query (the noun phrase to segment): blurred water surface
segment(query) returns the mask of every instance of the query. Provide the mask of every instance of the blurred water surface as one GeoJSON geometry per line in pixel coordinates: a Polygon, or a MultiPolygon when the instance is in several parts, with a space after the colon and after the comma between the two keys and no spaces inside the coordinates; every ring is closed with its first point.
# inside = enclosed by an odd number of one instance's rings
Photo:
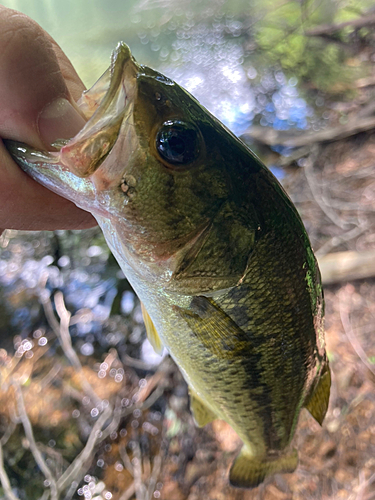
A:
{"type": "Polygon", "coordinates": [[[254,120],[277,129],[305,128],[309,125],[307,119],[313,115],[312,110],[299,95],[296,78],[287,79],[280,69],[264,67],[260,58],[252,58],[252,23],[255,23],[261,12],[258,2],[218,0],[177,2],[171,0],[145,1],[125,0],[94,0],[90,2],[83,0],[67,0],[63,3],[56,0],[5,0],[3,4],[27,14],[35,20],[54,37],[72,61],[85,84],[90,87],[109,65],[110,53],[120,40],[126,41],[139,63],[149,65],[174,79],[188,90],[207,108],[237,134],[244,132],[254,120]]]}

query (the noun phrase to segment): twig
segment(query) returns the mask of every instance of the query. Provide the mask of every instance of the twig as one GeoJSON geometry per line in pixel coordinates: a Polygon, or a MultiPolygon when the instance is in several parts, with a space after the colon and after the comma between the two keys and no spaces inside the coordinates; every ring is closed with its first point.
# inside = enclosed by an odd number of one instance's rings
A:
{"type": "Polygon", "coordinates": [[[155,370],[159,367],[157,366],[151,366],[147,363],[141,360],[136,359],[129,356],[130,355],[125,354],[123,358],[124,362],[125,365],[140,369],[150,371],[155,370]]]}
{"type": "Polygon", "coordinates": [[[55,464],[56,475],[60,476],[62,474],[63,470],[69,466],[69,462],[65,460],[62,454],[57,450],[46,445],[40,443],[39,445],[39,449],[47,455],[48,455],[54,458],[55,464]]]}
{"type": "Polygon", "coordinates": [[[362,252],[352,251],[336,252],[323,255],[318,255],[318,262],[321,273],[323,285],[327,285],[366,278],[370,278],[375,276],[375,250],[368,250],[362,252]]]}
{"type": "Polygon", "coordinates": [[[346,232],[341,235],[332,237],[318,249],[315,253],[317,255],[322,256],[330,252],[334,248],[345,242],[347,242],[357,237],[370,228],[368,225],[360,225],[346,232]]]}
{"type": "Polygon", "coordinates": [[[97,407],[101,404],[101,400],[97,395],[85,377],[83,371],[82,366],[76,353],[72,346],[69,330],[70,313],[65,306],[62,292],[56,292],[55,297],[55,306],[61,322],[56,332],[56,334],[59,339],[65,354],[78,374],[83,388],[86,393],[97,407]]]}
{"type": "Polygon", "coordinates": [[[118,429],[121,419],[123,415],[121,407],[121,403],[117,405],[116,405],[112,413],[113,415],[112,421],[109,424],[106,428],[102,433],[99,439],[97,444],[98,444],[105,440],[107,437],[118,429]]]}
{"type": "Polygon", "coordinates": [[[46,463],[35,441],[32,426],[27,414],[24,403],[22,391],[21,387],[17,382],[13,381],[13,385],[15,390],[16,400],[20,419],[24,429],[25,435],[28,441],[31,452],[37,464],[44,475],[49,482],[52,500],[58,500],[58,492],[55,478],[46,463]]]}
{"type": "Polygon", "coordinates": [[[359,29],[363,27],[371,26],[375,25],[375,15],[365,15],[365,16],[347,21],[342,23],[337,24],[325,25],[318,26],[310,30],[305,31],[305,36],[319,36],[330,35],[339,31],[347,27],[351,27],[355,29],[359,29]]]}
{"type": "Polygon", "coordinates": [[[140,405],[140,409],[144,410],[149,408],[163,395],[165,388],[161,386],[160,386],[155,389],[155,391],[140,405]]]}
{"type": "Polygon", "coordinates": [[[363,363],[370,371],[375,376],[375,370],[374,366],[370,363],[366,354],[364,350],[358,340],[352,328],[349,316],[347,309],[344,305],[342,300],[340,297],[339,302],[339,306],[340,318],[346,335],[354,350],[363,363]]]}
{"type": "Polygon", "coordinates": [[[324,200],[321,194],[314,175],[313,172],[313,165],[318,156],[319,152],[319,147],[317,146],[312,148],[312,152],[307,159],[304,170],[308,184],[315,200],[321,209],[328,218],[336,225],[342,229],[344,229],[347,227],[347,223],[341,220],[337,215],[331,208],[324,200]]]}
{"type": "Polygon", "coordinates": [[[152,473],[149,482],[147,497],[148,499],[152,499],[156,484],[161,471],[162,462],[162,458],[161,453],[154,457],[152,473]]]}
{"type": "Polygon", "coordinates": [[[329,128],[315,132],[307,132],[300,134],[274,130],[270,127],[254,126],[240,136],[246,141],[246,136],[254,139],[265,145],[272,146],[279,145],[294,148],[309,146],[322,142],[331,142],[346,138],[375,128],[375,117],[371,116],[358,119],[354,118],[350,120],[344,125],[329,128]]]}
{"type": "Polygon", "coordinates": [[[136,498],[138,500],[146,500],[145,496],[146,494],[146,490],[145,486],[142,481],[142,460],[140,446],[138,440],[134,440],[133,457],[132,463],[133,467],[133,475],[135,488],[136,498]]]}
{"type": "Polygon", "coordinates": [[[134,481],[129,487],[121,496],[119,499],[120,500],[129,500],[134,494],[135,492],[135,488],[134,481]]]}
{"type": "Polygon", "coordinates": [[[71,482],[80,480],[80,476],[84,475],[85,471],[82,470],[86,464],[92,457],[92,453],[100,437],[102,429],[106,422],[110,418],[113,408],[107,407],[100,416],[93,427],[89,437],[85,446],[78,456],[74,460],[62,476],[57,480],[57,486],[59,491],[63,491],[71,482]]]}
{"type": "Polygon", "coordinates": [[[49,386],[61,370],[61,364],[57,363],[58,364],[53,365],[49,372],[46,374],[40,382],[40,386],[41,390],[49,386]]]}
{"type": "Polygon", "coordinates": [[[362,500],[363,498],[364,493],[366,493],[366,489],[374,482],[375,482],[375,473],[371,475],[370,478],[365,481],[361,481],[360,479],[360,486],[359,490],[357,494],[356,500],[362,500]]]}
{"type": "Polygon", "coordinates": [[[65,495],[64,500],[71,500],[71,499],[76,492],[79,483],[75,481],[73,481],[70,486],[65,495]]]}
{"type": "Polygon", "coordinates": [[[131,487],[121,496],[119,500],[128,500],[135,492],[137,500],[150,500],[153,498],[153,494],[157,480],[160,474],[162,463],[162,457],[161,453],[154,458],[153,466],[148,483],[148,488],[142,481],[142,460],[141,451],[139,443],[135,439],[133,453],[134,457],[131,462],[125,446],[121,446],[119,452],[125,467],[133,477],[134,481],[131,487]]]}
{"type": "Polygon", "coordinates": [[[125,467],[132,476],[134,476],[133,466],[131,462],[125,446],[120,446],[119,449],[120,456],[122,460],[125,467]]]}
{"type": "Polygon", "coordinates": [[[6,472],[4,467],[3,454],[3,450],[1,442],[0,443],[0,481],[4,491],[5,495],[6,496],[8,500],[20,500],[13,492],[10,483],[9,478],[6,472]]]}
{"type": "Polygon", "coordinates": [[[13,433],[17,426],[16,422],[15,422],[11,419],[9,423],[6,428],[6,430],[0,440],[0,444],[3,446],[5,445],[13,433]]]}
{"type": "Polygon", "coordinates": [[[42,496],[39,500],[48,500],[49,498],[49,491],[47,490],[45,490],[42,496]]]}

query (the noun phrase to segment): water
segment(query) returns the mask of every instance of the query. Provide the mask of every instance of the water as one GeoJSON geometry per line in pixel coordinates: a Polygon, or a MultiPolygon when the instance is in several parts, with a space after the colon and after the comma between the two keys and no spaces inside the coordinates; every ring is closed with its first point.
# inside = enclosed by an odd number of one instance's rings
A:
{"type": "Polygon", "coordinates": [[[138,2],[134,0],[120,1],[95,0],[88,3],[84,1],[68,0],[62,3],[57,0],[4,0],[3,5],[17,9],[33,18],[53,36],[71,60],[86,85],[90,87],[109,65],[111,52],[120,40],[127,42],[137,60],[162,72],[186,88],[206,107],[236,134],[241,135],[253,122],[283,130],[293,127],[299,129],[309,128],[309,118],[313,116],[313,111],[299,95],[296,78],[287,79],[279,68],[270,69],[262,65],[258,58],[253,57],[247,38],[249,34],[247,5],[244,1],[236,4],[238,12],[234,14],[231,2],[212,0],[203,4],[191,1],[183,4],[166,0],[138,2]]]}

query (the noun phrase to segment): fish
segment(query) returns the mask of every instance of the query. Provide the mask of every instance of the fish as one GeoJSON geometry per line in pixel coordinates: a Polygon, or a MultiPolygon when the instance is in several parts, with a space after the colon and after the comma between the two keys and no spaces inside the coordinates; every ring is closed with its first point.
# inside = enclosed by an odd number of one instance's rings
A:
{"type": "Polygon", "coordinates": [[[242,440],[243,446],[230,467],[229,481],[234,487],[254,488],[275,474],[293,472],[298,464],[298,453],[292,443],[301,409],[306,408],[321,425],[328,407],[331,379],[324,337],[324,301],[319,269],[307,234],[297,210],[279,182],[255,154],[184,89],[163,74],[136,62],[128,46],[121,42],[113,52],[110,67],[89,91],[84,93],[78,105],[87,122],[74,138],[55,142],[48,151],[39,151],[21,143],[6,141],[7,149],[21,168],[41,184],[93,214],[102,230],[109,247],[141,301],[148,339],[159,354],[165,347],[178,366],[188,386],[192,416],[199,427],[218,419],[226,421],[242,440]]]}

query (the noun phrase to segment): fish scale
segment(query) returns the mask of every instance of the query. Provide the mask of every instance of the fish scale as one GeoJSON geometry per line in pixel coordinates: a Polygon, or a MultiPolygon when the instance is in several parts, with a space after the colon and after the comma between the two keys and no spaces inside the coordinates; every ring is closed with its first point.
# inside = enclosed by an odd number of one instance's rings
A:
{"type": "Polygon", "coordinates": [[[113,55],[111,67],[79,103],[88,120],[82,131],[55,152],[39,152],[23,144],[7,141],[6,146],[19,165],[36,180],[95,215],[109,246],[141,301],[147,333],[151,343],[159,354],[164,345],[179,367],[189,387],[191,409],[197,425],[203,426],[217,418],[225,420],[243,440],[243,446],[228,472],[231,484],[238,487],[253,488],[275,473],[293,472],[298,465],[298,455],[291,445],[301,408],[305,407],[321,425],[327,410],[330,387],[330,371],[324,346],[323,301],[319,271],[307,235],[297,211],[277,180],[252,152],[181,87],[159,73],[136,62],[125,44],[120,43],[113,55]]]}

